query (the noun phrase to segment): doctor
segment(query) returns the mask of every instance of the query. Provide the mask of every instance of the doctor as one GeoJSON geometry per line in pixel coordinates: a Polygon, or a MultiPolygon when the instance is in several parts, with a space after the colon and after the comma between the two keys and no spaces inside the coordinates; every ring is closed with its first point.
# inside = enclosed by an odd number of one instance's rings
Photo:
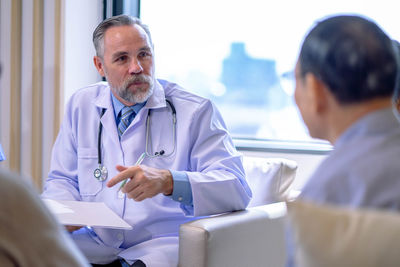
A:
{"type": "Polygon", "coordinates": [[[104,202],[120,216],[133,226],[133,230],[102,229],[85,227],[72,232],[72,237],[91,263],[109,266],[177,266],[178,256],[178,233],[180,224],[202,216],[246,208],[251,196],[251,192],[245,180],[241,159],[234,146],[219,112],[210,101],[185,91],[176,84],[154,78],[154,65],[153,46],[149,30],[139,19],[121,15],[104,20],[94,31],[93,40],[97,55],[93,59],[99,73],[107,79],[108,83],[102,82],[78,90],[71,98],[66,108],[66,114],[53,149],[51,170],[45,184],[43,198],[104,202]]]}

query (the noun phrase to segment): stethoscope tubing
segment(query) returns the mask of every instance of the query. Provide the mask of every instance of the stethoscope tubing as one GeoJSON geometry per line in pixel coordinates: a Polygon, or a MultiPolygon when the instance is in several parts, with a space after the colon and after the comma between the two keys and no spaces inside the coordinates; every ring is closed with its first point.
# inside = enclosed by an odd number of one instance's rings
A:
{"type": "Polygon", "coordinates": [[[153,156],[148,150],[149,140],[151,144],[151,136],[149,139],[150,126],[151,112],[150,108],[148,114],[148,115],[146,119],[146,128],[145,153],[146,157],[153,158],[162,156],[163,157],[168,157],[174,154],[176,146],[176,110],[174,106],[170,100],[166,99],[166,101],[169,105],[171,109],[172,117],[172,122],[173,126],[172,130],[173,142],[173,149],[169,154],[165,154],[165,150],[160,150],[159,152],[155,152],[153,156]]]}
{"type": "MultiPolygon", "coordinates": [[[[161,157],[168,157],[175,153],[176,147],[176,121],[177,123],[176,114],[176,110],[173,104],[170,100],[166,99],[166,103],[167,102],[171,109],[172,116],[172,120],[173,128],[172,126],[173,145],[173,149],[170,153],[166,154],[164,150],[160,150],[159,152],[155,152],[153,156],[148,150],[149,142],[151,147],[151,137],[149,137],[150,129],[151,109],[148,110],[146,121],[146,128],[145,153],[144,151],[145,156],[150,158],[161,157]]],[[[102,152],[101,148],[102,130],[102,124],[100,119],[99,125],[98,136],[98,163],[99,167],[95,169],[94,174],[95,178],[100,181],[105,181],[107,174],[107,168],[102,165],[102,152]],[[105,175],[102,173],[105,172],[105,175]]],[[[100,118],[101,119],[107,109],[103,108],[101,113],[100,118]]]]}
{"type": "MultiPolygon", "coordinates": [[[[100,166],[102,162],[101,153],[101,142],[102,128],[103,128],[100,120],[100,123],[100,124],[98,132],[98,162],[99,166],[100,166]]],[[[104,114],[106,110],[107,109],[103,108],[101,114],[100,119],[101,119],[104,114]]]]}

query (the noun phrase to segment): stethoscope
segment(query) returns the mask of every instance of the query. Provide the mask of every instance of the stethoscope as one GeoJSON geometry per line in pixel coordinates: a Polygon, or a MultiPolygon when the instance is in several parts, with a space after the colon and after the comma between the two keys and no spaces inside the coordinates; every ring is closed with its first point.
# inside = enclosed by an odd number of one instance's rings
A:
{"type": "MultiPolygon", "coordinates": [[[[151,146],[151,139],[149,136],[150,131],[151,109],[148,110],[146,121],[146,132],[145,147],[145,151],[140,158],[147,157],[151,158],[162,157],[168,157],[174,153],[176,148],[176,110],[172,102],[166,99],[166,101],[170,107],[172,115],[172,120],[173,128],[172,126],[173,145],[173,149],[170,153],[166,154],[165,150],[161,150],[154,153],[148,151],[148,147],[151,146]]],[[[99,181],[103,181],[107,179],[108,173],[107,167],[103,165],[101,155],[102,155],[101,146],[102,129],[102,125],[101,120],[99,124],[98,137],[98,167],[94,171],[94,177],[99,181]]],[[[100,118],[105,114],[105,108],[103,108],[100,118]]]]}

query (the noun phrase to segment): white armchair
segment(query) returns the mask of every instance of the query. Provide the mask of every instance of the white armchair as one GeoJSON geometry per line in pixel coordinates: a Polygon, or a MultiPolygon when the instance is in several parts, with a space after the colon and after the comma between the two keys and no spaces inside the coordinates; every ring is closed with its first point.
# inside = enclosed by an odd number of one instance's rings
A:
{"type": "Polygon", "coordinates": [[[247,266],[251,267],[266,266],[276,267],[285,265],[286,257],[284,230],[284,221],[286,213],[286,207],[284,202],[262,206],[249,208],[245,210],[198,220],[181,225],[180,229],[179,248],[179,267],[224,267],[247,266]]]}
{"type": "Polygon", "coordinates": [[[291,259],[299,266],[366,266],[370,267],[387,266],[399,266],[400,258],[400,216],[398,212],[347,208],[328,205],[318,205],[299,200],[262,205],[266,202],[281,199],[282,195],[290,198],[290,184],[293,180],[296,169],[296,164],[287,160],[267,159],[252,159],[246,158],[245,167],[250,185],[254,192],[254,204],[261,205],[250,207],[245,210],[228,213],[197,220],[181,225],[179,242],[179,267],[244,267],[276,267],[285,266],[287,259],[285,229],[288,224],[292,232],[291,259]]]}
{"type": "Polygon", "coordinates": [[[288,196],[298,165],[292,160],[273,158],[275,159],[248,157],[244,157],[244,165],[248,182],[253,192],[253,198],[246,210],[219,215],[194,221],[181,225],[179,243],[179,267],[200,267],[249,266],[253,267],[262,266],[284,266],[286,259],[284,231],[284,221],[286,214],[286,205],[282,203],[269,204],[282,200],[288,196]]]}

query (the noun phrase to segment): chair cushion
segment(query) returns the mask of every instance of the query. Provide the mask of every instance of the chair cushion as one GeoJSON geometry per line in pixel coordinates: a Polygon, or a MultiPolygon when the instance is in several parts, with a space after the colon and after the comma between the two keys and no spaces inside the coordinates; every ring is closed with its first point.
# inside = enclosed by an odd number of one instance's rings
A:
{"type": "Polygon", "coordinates": [[[198,267],[249,266],[284,266],[286,260],[285,239],[285,232],[286,206],[283,202],[250,208],[245,210],[200,219],[180,225],[179,244],[179,267],[198,267]]]}
{"type": "Polygon", "coordinates": [[[247,156],[243,158],[243,163],[246,174],[247,181],[253,193],[253,197],[249,204],[249,207],[264,205],[285,200],[289,195],[292,183],[295,178],[297,167],[297,163],[294,161],[282,158],[271,158],[251,157],[247,156]]]}
{"type": "Polygon", "coordinates": [[[399,266],[400,262],[400,215],[394,212],[359,209],[355,210],[333,206],[312,204],[304,201],[296,200],[295,202],[287,202],[288,216],[294,241],[294,259],[297,266],[301,267],[306,266],[310,267],[317,266],[331,267],[336,266],[346,267],[347,266],[361,266],[366,267],[377,266],[399,266]]]}

